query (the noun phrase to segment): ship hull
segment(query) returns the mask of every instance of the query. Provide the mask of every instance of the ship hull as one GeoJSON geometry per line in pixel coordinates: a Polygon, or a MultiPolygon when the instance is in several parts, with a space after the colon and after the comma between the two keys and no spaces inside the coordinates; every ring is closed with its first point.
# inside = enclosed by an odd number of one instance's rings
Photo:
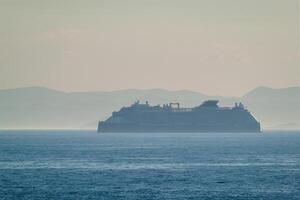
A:
{"type": "Polygon", "coordinates": [[[246,127],[221,126],[211,126],[213,127],[205,126],[201,126],[203,127],[197,126],[181,126],[183,127],[177,126],[166,126],[168,125],[162,126],[132,125],[117,125],[103,124],[103,122],[99,122],[97,131],[100,132],[200,132],[252,132],[261,132],[261,129],[259,124],[246,127]]]}
{"type": "Polygon", "coordinates": [[[259,133],[262,131],[260,130],[210,130],[191,130],[183,129],[185,130],[173,129],[156,129],[158,130],[152,129],[105,129],[107,130],[102,129],[98,129],[97,132],[100,133],[141,133],[182,133],[190,133],[188,132],[195,133],[259,133]]]}

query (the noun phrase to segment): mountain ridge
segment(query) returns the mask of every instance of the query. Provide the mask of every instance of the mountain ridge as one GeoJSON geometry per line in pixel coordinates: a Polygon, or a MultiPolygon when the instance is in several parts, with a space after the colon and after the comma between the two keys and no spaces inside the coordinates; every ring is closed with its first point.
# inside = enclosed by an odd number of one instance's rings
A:
{"type": "Polygon", "coordinates": [[[177,90],[175,91],[157,88],[151,89],[134,89],[110,91],[69,92],[62,91],[44,87],[25,87],[20,88],[0,90],[0,129],[13,128],[80,128],[85,127],[96,128],[96,122],[107,118],[112,112],[117,110],[124,106],[128,106],[137,100],[144,101],[148,100],[151,105],[161,104],[171,102],[180,102],[183,107],[190,107],[198,105],[203,101],[209,99],[220,99],[220,106],[233,106],[234,102],[243,102],[246,106],[261,122],[263,128],[274,127],[280,128],[280,124],[284,129],[290,124],[292,129],[300,128],[300,103],[300,87],[281,88],[277,89],[265,87],[258,87],[248,92],[240,97],[230,97],[207,95],[199,92],[187,90],[177,90]]]}

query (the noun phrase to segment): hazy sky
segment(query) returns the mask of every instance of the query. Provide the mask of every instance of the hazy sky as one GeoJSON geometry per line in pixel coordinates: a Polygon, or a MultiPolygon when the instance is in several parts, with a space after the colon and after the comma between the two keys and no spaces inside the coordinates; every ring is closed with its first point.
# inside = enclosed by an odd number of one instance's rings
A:
{"type": "Polygon", "coordinates": [[[285,87],[300,85],[299,21],[299,0],[174,0],[118,0],[80,0],[0,0],[0,89],[29,86],[43,86],[68,91],[112,90],[134,88],[162,88],[174,90],[181,89],[195,90],[209,94],[232,95],[240,95],[258,86],[285,87]]]}

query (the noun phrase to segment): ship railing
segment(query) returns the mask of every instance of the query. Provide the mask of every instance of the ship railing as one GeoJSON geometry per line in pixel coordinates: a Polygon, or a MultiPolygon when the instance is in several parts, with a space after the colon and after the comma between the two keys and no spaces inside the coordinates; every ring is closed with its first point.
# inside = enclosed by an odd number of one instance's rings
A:
{"type": "Polygon", "coordinates": [[[231,110],[233,108],[229,107],[219,107],[220,110],[231,110]]]}
{"type": "Polygon", "coordinates": [[[192,108],[174,108],[170,110],[173,112],[188,112],[192,111],[192,108]]]}

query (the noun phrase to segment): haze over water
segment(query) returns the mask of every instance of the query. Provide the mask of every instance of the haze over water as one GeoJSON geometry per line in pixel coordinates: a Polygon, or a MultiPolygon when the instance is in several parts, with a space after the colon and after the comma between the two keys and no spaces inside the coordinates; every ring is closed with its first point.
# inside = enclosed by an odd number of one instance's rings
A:
{"type": "Polygon", "coordinates": [[[300,132],[285,132],[281,131],[260,133],[150,133],[112,133],[100,134],[93,131],[0,131],[0,199],[130,199],[263,199],[298,199],[300,192],[300,132]]]}

